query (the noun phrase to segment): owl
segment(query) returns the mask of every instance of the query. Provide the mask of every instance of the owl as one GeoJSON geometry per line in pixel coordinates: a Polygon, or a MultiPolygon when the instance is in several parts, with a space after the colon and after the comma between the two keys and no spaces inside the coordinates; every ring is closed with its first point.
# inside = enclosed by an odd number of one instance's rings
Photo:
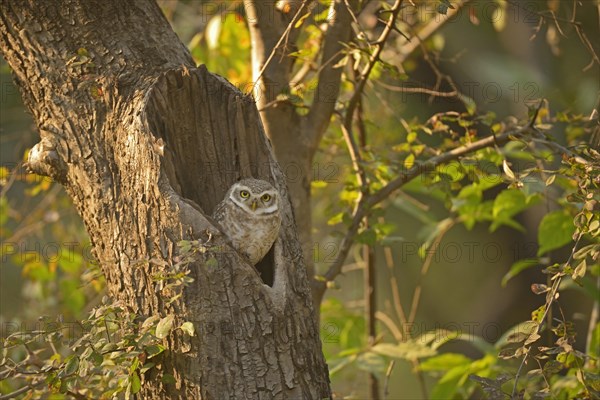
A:
{"type": "Polygon", "coordinates": [[[227,192],[224,198],[215,208],[212,217],[220,225],[231,241],[234,247],[249,260],[252,265],[256,265],[267,253],[277,238],[281,222],[279,207],[279,193],[270,183],[263,180],[250,178],[234,183],[227,192]]]}

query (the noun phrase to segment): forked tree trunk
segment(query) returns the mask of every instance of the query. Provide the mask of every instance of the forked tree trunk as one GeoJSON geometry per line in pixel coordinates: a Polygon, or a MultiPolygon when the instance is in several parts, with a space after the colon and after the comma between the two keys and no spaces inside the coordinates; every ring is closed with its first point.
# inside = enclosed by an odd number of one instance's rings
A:
{"type": "Polygon", "coordinates": [[[51,177],[64,185],[86,225],[111,295],[143,316],[176,314],[177,322],[193,321],[197,334],[191,338],[177,331],[167,338],[168,350],[160,365],[146,377],[140,399],[320,399],[330,397],[328,374],[321,349],[305,268],[282,173],[273,158],[254,103],[222,79],[194,65],[189,54],[173,32],[156,4],[150,0],[125,1],[89,0],[56,1],[20,0],[1,0],[0,46],[4,57],[11,67],[25,102],[35,118],[42,140],[30,151],[29,166],[34,172],[51,177]],[[207,217],[230,185],[239,178],[251,176],[271,181],[281,192],[283,221],[280,235],[262,268],[267,286],[229,245],[207,217]],[[169,294],[153,276],[168,271],[178,253],[177,242],[182,239],[198,239],[209,244],[211,250],[190,266],[193,281],[178,300],[169,304],[169,294]],[[160,374],[174,374],[176,384],[161,384],[160,374]],[[218,263],[206,261],[214,256],[218,263]]]}

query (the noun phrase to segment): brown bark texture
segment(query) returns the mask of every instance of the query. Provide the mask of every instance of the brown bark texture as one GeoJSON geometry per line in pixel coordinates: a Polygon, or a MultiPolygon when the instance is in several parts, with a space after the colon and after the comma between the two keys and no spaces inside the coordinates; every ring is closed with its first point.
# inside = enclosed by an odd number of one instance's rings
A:
{"type": "Polygon", "coordinates": [[[323,3],[312,1],[290,1],[291,10],[283,13],[274,6],[275,2],[268,0],[244,0],[247,21],[252,39],[252,63],[256,102],[260,111],[266,133],[273,145],[274,152],[287,180],[309,277],[311,282],[314,305],[318,309],[326,288],[322,281],[313,279],[315,275],[312,234],[311,181],[335,179],[338,169],[314,163],[315,153],[324,134],[328,127],[339,95],[342,69],[335,65],[344,57],[345,44],[351,39],[351,18],[347,7],[354,7],[355,0],[334,0],[329,3],[327,21],[321,28],[324,32],[324,39],[320,51],[320,62],[317,85],[309,90],[308,97],[312,97],[312,102],[307,113],[300,114],[296,105],[290,101],[280,100],[280,96],[291,92],[291,87],[294,83],[293,69],[297,59],[290,54],[297,50],[296,43],[302,28],[297,19],[323,11],[323,3]]]}
{"type": "Polygon", "coordinates": [[[196,69],[187,49],[181,44],[154,1],[80,0],[1,0],[0,43],[3,56],[12,69],[24,101],[35,118],[41,141],[31,150],[27,166],[34,172],[50,177],[63,184],[84,221],[92,241],[95,254],[105,274],[110,295],[143,316],[174,314],[178,323],[193,321],[197,335],[190,337],[177,330],[164,340],[168,348],[160,364],[146,374],[139,399],[319,399],[330,398],[328,372],[322,353],[308,280],[283,174],[273,157],[254,102],[221,78],[208,72],[203,66],[196,69]],[[228,242],[208,217],[233,181],[252,176],[270,181],[282,193],[282,229],[263,269],[271,271],[273,285],[265,285],[253,268],[228,246],[228,242]],[[183,296],[171,303],[169,289],[154,276],[167,273],[178,253],[178,240],[201,240],[210,250],[189,266],[194,281],[184,289],[183,296]],[[173,384],[162,384],[160,376],[167,373],[176,376],[173,384]]]}

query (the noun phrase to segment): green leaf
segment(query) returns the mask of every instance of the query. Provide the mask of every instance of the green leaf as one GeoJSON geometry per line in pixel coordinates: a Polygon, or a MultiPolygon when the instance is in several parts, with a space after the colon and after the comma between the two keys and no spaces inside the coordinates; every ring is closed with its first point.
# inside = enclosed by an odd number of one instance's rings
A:
{"type": "Polygon", "coordinates": [[[496,347],[501,347],[508,343],[519,343],[527,339],[533,334],[537,333],[540,325],[537,322],[529,320],[531,321],[524,321],[516,325],[507,331],[496,343],[496,347]]]}
{"type": "Polygon", "coordinates": [[[600,357],[600,322],[598,322],[595,327],[593,331],[591,336],[590,349],[590,356],[596,358],[600,357]]]}
{"type": "Polygon", "coordinates": [[[129,379],[131,386],[131,394],[135,394],[139,392],[141,388],[141,382],[139,377],[137,373],[135,372],[134,371],[132,375],[130,375],[129,379]]]}
{"type": "Polygon", "coordinates": [[[167,384],[174,384],[176,381],[173,375],[165,373],[165,374],[162,375],[161,379],[162,383],[167,384]]]}
{"type": "Polygon", "coordinates": [[[357,355],[351,355],[353,356],[342,358],[340,361],[336,363],[337,362],[333,360],[330,362],[328,361],[329,365],[330,364],[329,375],[332,376],[341,370],[355,361],[357,357],[357,355]]]}
{"type": "Polygon", "coordinates": [[[168,315],[160,320],[157,325],[155,334],[157,338],[162,339],[164,339],[169,334],[173,327],[174,317],[173,315],[168,315]]]}
{"type": "Polygon", "coordinates": [[[470,364],[472,360],[464,355],[459,353],[445,353],[427,359],[421,362],[418,368],[423,371],[445,371],[452,368],[466,365],[470,364]]]}
{"type": "Polygon", "coordinates": [[[157,364],[150,362],[145,364],[140,368],[140,373],[143,374],[154,367],[157,364]]]}
{"type": "Polygon", "coordinates": [[[193,324],[194,323],[187,321],[189,322],[184,322],[180,327],[180,329],[190,336],[194,336],[195,334],[195,328],[193,324]]]}
{"type": "Polygon", "coordinates": [[[376,245],[377,241],[377,237],[376,232],[372,229],[366,229],[358,234],[355,239],[357,243],[360,243],[372,246],[376,245]]]}
{"type": "Polygon", "coordinates": [[[209,268],[214,268],[218,267],[219,264],[216,258],[214,257],[210,257],[205,263],[206,267],[209,268]]]}
{"type": "Polygon", "coordinates": [[[311,15],[311,13],[307,13],[300,17],[293,28],[298,29],[303,23],[306,18],[311,15]]]}
{"type": "Polygon", "coordinates": [[[79,358],[77,355],[73,355],[68,357],[67,356],[65,368],[64,372],[66,376],[72,375],[76,373],[78,371],[79,367],[79,358]]]}
{"type": "Polygon", "coordinates": [[[512,190],[508,189],[501,192],[494,201],[492,212],[492,215],[494,219],[490,228],[492,232],[502,225],[508,225],[516,228],[520,230],[525,230],[516,222],[510,218],[528,207],[527,200],[523,192],[519,190],[512,190]]]}
{"type": "Polygon", "coordinates": [[[373,352],[367,352],[359,355],[356,360],[356,364],[359,369],[369,372],[373,374],[384,374],[386,366],[386,362],[384,358],[380,355],[373,352]]]}
{"type": "Polygon", "coordinates": [[[142,324],[142,329],[147,329],[153,326],[159,321],[160,317],[157,315],[153,315],[147,318],[146,319],[142,324]]]}
{"type": "Polygon", "coordinates": [[[508,164],[509,163],[505,160],[503,160],[503,170],[506,176],[512,181],[516,180],[516,177],[514,173],[508,164]]]}
{"type": "Polygon", "coordinates": [[[414,341],[423,345],[428,345],[431,349],[436,350],[444,344],[452,340],[461,339],[461,333],[457,331],[453,331],[442,329],[437,329],[430,331],[426,332],[414,338],[414,341]]]}
{"type": "Polygon", "coordinates": [[[505,287],[509,280],[518,275],[522,271],[535,266],[539,264],[539,259],[524,259],[516,262],[511,266],[510,270],[506,273],[502,279],[501,283],[502,287],[505,287]]]}
{"type": "Polygon", "coordinates": [[[93,364],[95,366],[100,366],[102,363],[104,359],[102,355],[99,353],[95,351],[93,351],[90,355],[89,359],[93,364]]]}
{"type": "Polygon", "coordinates": [[[477,109],[477,104],[474,99],[459,92],[458,96],[459,100],[463,102],[463,104],[466,108],[467,112],[469,115],[473,115],[476,113],[477,109]]]}
{"type": "Polygon", "coordinates": [[[379,354],[393,358],[409,360],[436,355],[436,351],[430,347],[425,345],[419,341],[413,340],[396,344],[386,343],[381,343],[372,347],[372,351],[379,354]]]}
{"type": "Polygon", "coordinates": [[[191,249],[191,242],[187,240],[182,240],[177,243],[177,244],[181,253],[188,253],[191,249]]]}
{"type": "Polygon", "coordinates": [[[151,345],[146,347],[145,350],[148,355],[148,358],[151,358],[161,353],[165,350],[165,347],[157,344],[158,345],[151,345]]]}
{"type": "Polygon", "coordinates": [[[314,189],[323,188],[327,186],[327,182],[323,180],[313,180],[311,183],[311,188],[314,189]]]}
{"type": "Polygon", "coordinates": [[[576,280],[585,276],[587,267],[587,264],[585,259],[583,259],[575,269],[572,275],[572,280],[576,280]]]}
{"type": "Polygon", "coordinates": [[[538,256],[542,255],[552,250],[560,248],[572,241],[572,236],[575,230],[572,217],[564,211],[560,210],[545,215],[540,224],[538,230],[538,241],[539,245],[538,256]]]}
{"type": "MultiPolygon", "coordinates": [[[[432,390],[429,398],[434,399],[450,399],[457,398],[456,395],[464,394],[464,390],[468,387],[473,385],[468,380],[469,375],[475,373],[479,375],[486,376],[490,374],[490,368],[496,361],[496,356],[489,354],[478,360],[468,360],[471,362],[457,365],[448,369],[446,373],[440,378],[432,390]]],[[[463,395],[458,398],[464,398],[463,395]]]]}
{"type": "Polygon", "coordinates": [[[328,225],[336,225],[342,222],[343,220],[344,213],[342,212],[340,212],[329,219],[327,222],[328,225]]]}
{"type": "Polygon", "coordinates": [[[542,319],[544,317],[546,309],[546,304],[543,305],[539,307],[531,313],[532,321],[534,321],[540,324],[543,322],[542,319]]]}
{"type": "Polygon", "coordinates": [[[414,166],[415,162],[415,158],[414,154],[410,154],[405,158],[404,162],[404,166],[406,169],[410,169],[414,166]]]}

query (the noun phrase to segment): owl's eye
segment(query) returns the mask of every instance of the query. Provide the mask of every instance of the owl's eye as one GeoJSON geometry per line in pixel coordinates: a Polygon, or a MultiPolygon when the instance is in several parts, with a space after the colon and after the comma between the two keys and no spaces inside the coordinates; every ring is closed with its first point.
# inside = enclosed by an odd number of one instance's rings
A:
{"type": "Polygon", "coordinates": [[[267,201],[271,200],[271,196],[268,194],[263,194],[261,197],[262,201],[265,202],[269,202],[267,201]]]}
{"type": "Polygon", "coordinates": [[[250,195],[248,191],[244,190],[240,191],[240,196],[243,198],[248,198],[250,195]]]}

